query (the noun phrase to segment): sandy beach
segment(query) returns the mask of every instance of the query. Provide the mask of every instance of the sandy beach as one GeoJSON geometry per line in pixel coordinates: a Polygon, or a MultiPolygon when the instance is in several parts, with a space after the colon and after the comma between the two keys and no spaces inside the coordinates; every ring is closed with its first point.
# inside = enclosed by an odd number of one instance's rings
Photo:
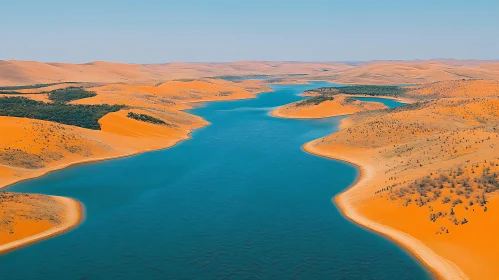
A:
{"type": "Polygon", "coordinates": [[[59,224],[49,229],[36,234],[13,241],[0,245],[0,253],[4,253],[36,242],[42,240],[67,232],[76,227],[80,222],[83,218],[83,206],[76,200],[71,198],[55,196],[50,196],[53,198],[64,207],[64,212],[62,216],[63,221],[59,224]]]}
{"type": "Polygon", "coordinates": [[[458,266],[437,254],[423,243],[410,235],[390,227],[369,219],[360,214],[351,202],[358,195],[355,191],[366,187],[366,183],[374,179],[375,172],[377,172],[375,166],[370,165],[358,157],[353,156],[357,153],[349,153],[345,151],[346,156],[320,149],[314,146],[314,141],[302,145],[303,150],[315,155],[346,162],[355,165],[359,170],[359,175],[357,180],[349,189],[337,196],[333,200],[345,216],[354,222],[364,227],[379,233],[387,237],[395,242],[405,248],[420,260],[441,279],[469,279],[458,266]]]}
{"type": "Polygon", "coordinates": [[[375,102],[346,101],[347,96],[339,96],[332,100],[325,101],[319,104],[307,105],[300,105],[300,101],[279,107],[271,111],[270,115],[276,117],[282,118],[303,119],[313,119],[334,117],[339,116],[350,115],[355,113],[367,111],[387,109],[387,107],[381,103],[375,102]]]}

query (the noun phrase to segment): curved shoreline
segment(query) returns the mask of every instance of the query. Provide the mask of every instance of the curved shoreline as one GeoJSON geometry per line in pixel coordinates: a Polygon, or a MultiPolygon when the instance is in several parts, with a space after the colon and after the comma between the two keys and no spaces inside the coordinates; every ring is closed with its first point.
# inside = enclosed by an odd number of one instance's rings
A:
{"type": "Polygon", "coordinates": [[[6,188],[21,182],[42,177],[48,174],[68,168],[77,166],[82,165],[100,162],[109,160],[126,158],[144,153],[150,152],[157,151],[170,148],[175,146],[179,144],[180,142],[191,139],[191,135],[193,131],[191,130],[185,138],[179,139],[172,144],[163,147],[131,152],[132,153],[126,153],[119,155],[115,155],[109,156],[84,159],[54,166],[46,169],[37,174],[29,174],[33,176],[25,176],[4,184],[0,185],[0,189],[6,188]]]}
{"type": "Polygon", "coordinates": [[[83,205],[75,199],[65,197],[57,196],[50,196],[55,199],[65,207],[64,212],[64,222],[47,230],[31,236],[20,239],[1,245],[0,246],[0,255],[14,250],[54,236],[62,234],[71,230],[78,226],[83,219],[84,211],[83,205]]]}
{"type": "MultiPolygon", "coordinates": [[[[285,119],[296,119],[300,120],[319,119],[324,119],[328,118],[337,117],[347,116],[355,114],[365,112],[374,111],[376,110],[370,110],[360,111],[352,113],[347,113],[341,112],[329,114],[326,116],[315,116],[311,115],[301,116],[291,115],[281,112],[282,109],[289,105],[294,104],[302,100],[297,101],[280,106],[274,108],[270,111],[269,115],[273,117],[285,119]]],[[[416,102],[415,100],[410,98],[404,97],[377,96],[363,95],[350,95],[346,94],[343,96],[355,98],[357,97],[360,98],[375,98],[391,100],[406,104],[411,104],[416,102]]],[[[307,96],[299,95],[305,97],[310,97],[312,96],[307,96]]]]}
{"type": "MultiPolygon", "coordinates": [[[[83,219],[83,205],[78,201],[69,197],[53,196],[48,195],[66,206],[64,214],[69,216],[69,221],[57,226],[51,228],[47,230],[31,236],[0,245],[0,255],[31,244],[40,241],[62,234],[71,230],[78,226],[83,219]]],[[[42,177],[53,172],[59,171],[64,169],[81,165],[95,163],[103,161],[130,157],[148,152],[157,151],[174,147],[184,141],[192,138],[192,133],[196,130],[211,125],[207,120],[205,124],[194,129],[189,129],[186,135],[173,141],[169,141],[166,145],[158,148],[145,149],[117,155],[89,158],[57,165],[46,168],[38,173],[29,174],[0,184],[0,189],[6,188],[21,182],[42,177]]],[[[242,99],[235,99],[233,100],[205,100],[197,102],[193,102],[193,107],[186,110],[189,110],[201,106],[205,103],[219,101],[237,101],[242,99]]],[[[255,98],[260,94],[265,92],[259,92],[254,95],[243,99],[251,99],[255,98]]]]}
{"type": "Polygon", "coordinates": [[[281,107],[277,107],[271,111],[270,111],[268,115],[276,118],[285,119],[304,120],[323,119],[325,119],[337,117],[343,117],[353,115],[351,114],[340,114],[328,116],[320,117],[311,116],[305,117],[295,117],[284,115],[276,111],[280,108],[284,106],[279,106],[281,107]]]}
{"type": "Polygon", "coordinates": [[[417,239],[408,234],[388,226],[371,220],[360,214],[351,203],[351,192],[365,184],[372,178],[375,168],[351,158],[343,157],[320,151],[312,145],[315,140],[303,144],[302,150],[311,154],[322,157],[342,161],[353,165],[359,170],[359,174],[355,182],[345,190],[339,194],[335,196],[332,200],[338,207],[341,213],[347,218],[353,222],[365,228],[381,234],[407,250],[414,256],[435,275],[439,279],[469,279],[466,275],[457,265],[437,254],[423,243],[417,239]]]}
{"type": "MultiPolygon", "coordinates": [[[[55,226],[47,230],[31,236],[20,239],[4,244],[0,245],[0,254],[4,254],[14,250],[67,232],[77,227],[83,219],[83,212],[84,207],[78,200],[67,197],[55,196],[47,195],[57,200],[65,206],[64,215],[69,216],[69,220],[60,225],[55,226]]],[[[46,169],[37,174],[32,174],[13,180],[2,185],[0,185],[0,189],[6,188],[15,184],[25,181],[42,177],[53,172],[59,171],[67,168],[87,164],[95,163],[108,160],[125,158],[148,152],[156,151],[173,147],[177,145],[183,141],[191,139],[192,130],[190,130],[186,136],[157,149],[150,149],[119,155],[90,158],[58,165],[46,169]]],[[[200,128],[203,128],[211,123],[208,123],[200,128]]]]}

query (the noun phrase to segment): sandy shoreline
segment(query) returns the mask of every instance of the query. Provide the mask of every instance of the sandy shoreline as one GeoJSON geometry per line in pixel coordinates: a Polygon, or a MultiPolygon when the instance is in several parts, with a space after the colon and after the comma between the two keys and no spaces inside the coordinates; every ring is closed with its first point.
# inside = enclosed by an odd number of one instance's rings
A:
{"type": "Polygon", "coordinates": [[[352,204],[351,201],[353,197],[351,192],[355,189],[360,188],[373,178],[375,171],[374,167],[354,158],[344,157],[333,154],[320,150],[313,146],[314,140],[301,146],[303,150],[314,155],[346,162],[355,166],[359,169],[359,175],[356,181],[346,190],[335,197],[333,201],[347,218],[361,226],[374,231],[385,236],[399,245],[406,249],[417,258],[440,279],[469,279],[459,267],[453,263],[437,254],[423,243],[410,235],[362,216],[352,204]]]}
{"type": "Polygon", "coordinates": [[[273,109],[273,110],[269,112],[269,116],[276,117],[274,118],[289,119],[302,120],[321,119],[326,119],[336,117],[343,117],[353,115],[351,114],[347,114],[343,113],[339,114],[321,117],[311,116],[305,116],[295,117],[282,114],[281,114],[278,109],[281,107],[277,107],[273,109]]]}
{"type": "Polygon", "coordinates": [[[77,226],[83,218],[83,207],[81,203],[76,200],[71,198],[56,196],[50,196],[55,199],[65,207],[64,216],[64,222],[58,225],[40,233],[24,238],[1,245],[0,246],[0,254],[1,254],[17,249],[42,240],[47,239],[54,236],[62,234],[71,230],[77,226]]]}
{"type": "MultiPolygon", "coordinates": [[[[336,101],[327,101],[320,104],[308,107],[298,109],[292,105],[306,99],[304,99],[273,108],[270,112],[269,115],[273,117],[285,119],[300,119],[304,120],[311,119],[323,119],[327,118],[347,116],[363,112],[378,110],[388,109],[387,105],[383,107],[374,107],[377,102],[363,102],[359,100],[363,106],[372,106],[370,107],[364,107],[346,106],[343,104],[338,104],[330,103],[336,101]],[[320,106],[328,106],[324,107],[320,108],[320,106]]],[[[404,97],[378,96],[361,95],[340,94],[340,98],[377,98],[397,101],[406,104],[411,104],[417,102],[413,99],[404,97]]],[[[310,96],[301,94],[301,96],[308,97],[313,97],[313,95],[310,96]]]]}
{"type": "MultiPolygon", "coordinates": [[[[72,167],[85,164],[89,164],[104,161],[129,157],[148,152],[161,150],[173,147],[183,141],[191,139],[191,135],[194,130],[207,126],[211,123],[207,122],[205,124],[193,129],[189,129],[186,135],[173,140],[165,141],[165,145],[159,147],[139,149],[132,152],[126,152],[117,155],[97,156],[69,162],[44,168],[38,172],[30,173],[9,180],[5,180],[0,183],[0,189],[8,187],[17,183],[41,177],[53,172],[72,167]]],[[[4,253],[30,244],[39,241],[64,233],[76,227],[82,219],[83,215],[83,207],[81,203],[74,199],[56,196],[51,196],[66,207],[65,214],[69,218],[64,223],[29,237],[24,238],[1,245],[0,246],[0,253],[4,253]]],[[[238,98],[231,100],[201,100],[198,102],[190,102],[196,107],[204,106],[205,103],[219,101],[237,101],[243,99],[254,99],[258,94],[254,96],[242,98],[238,98]]]]}
{"type": "Polygon", "coordinates": [[[192,137],[189,135],[193,132],[191,131],[186,138],[182,139],[178,139],[175,143],[166,146],[153,149],[149,149],[140,151],[136,151],[119,155],[113,155],[102,157],[90,158],[58,165],[52,166],[43,170],[38,173],[31,174],[17,178],[2,184],[0,184],[0,189],[6,188],[18,183],[25,181],[42,177],[50,173],[62,170],[70,167],[74,167],[80,165],[89,164],[109,160],[125,158],[149,152],[156,151],[173,147],[183,141],[188,140],[192,137]]]}
{"type": "MultiPolygon", "coordinates": [[[[49,196],[55,199],[60,203],[65,206],[66,221],[60,225],[51,228],[47,230],[34,235],[1,245],[0,246],[0,254],[8,252],[28,245],[40,241],[59,235],[71,230],[79,225],[83,218],[83,205],[78,201],[72,198],[56,196],[49,196]]],[[[28,174],[28,175],[13,179],[13,180],[0,185],[0,189],[5,188],[20,182],[42,177],[50,173],[58,171],[67,168],[85,164],[89,164],[108,160],[124,158],[148,152],[171,148],[183,141],[190,139],[192,131],[184,138],[180,139],[169,145],[155,149],[150,149],[141,151],[137,151],[126,154],[102,157],[91,158],[82,160],[49,167],[41,171],[37,174],[28,174]]]]}

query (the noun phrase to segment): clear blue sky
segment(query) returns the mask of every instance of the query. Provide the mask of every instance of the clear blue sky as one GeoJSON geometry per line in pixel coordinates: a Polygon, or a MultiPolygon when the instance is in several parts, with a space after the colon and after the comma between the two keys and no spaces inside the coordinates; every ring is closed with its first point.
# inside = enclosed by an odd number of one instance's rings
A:
{"type": "Polygon", "coordinates": [[[140,63],[183,61],[226,61],[249,60],[298,61],[343,61],[445,58],[472,59],[499,59],[499,0],[397,0],[307,0],[301,1],[285,0],[179,0],[171,1],[135,0],[86,0],[13,0],[0,3],[0,59],[10,59],[71,62],[86,62],[99,60],[140,63]]]}

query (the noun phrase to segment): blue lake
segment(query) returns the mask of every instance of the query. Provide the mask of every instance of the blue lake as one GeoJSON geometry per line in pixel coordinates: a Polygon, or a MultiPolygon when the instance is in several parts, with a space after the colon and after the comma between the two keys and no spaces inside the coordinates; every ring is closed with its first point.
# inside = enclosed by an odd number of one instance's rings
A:
{"type": "Polygon", "coordinates": [[[354,97],[354,99],[364,102],[379,102],[385,104],[387,107],[392,108],[400,106],[401,104],[404,105],[401,102],[391,99],[378,98],[372,97],[354,97]]]}
{"type": "MultiPolygon", "coordinates": [[[[252,100],[212,103],[190,111],[207,119],[212,125],[193,132],[193,140],[185,141],[172,148],[120,159],[73,167],[9,187],[7,191],[38,193],[75,197],[86,206],[86,219],[78,228],[65,234],[0,256],[0,279],[431,279],[431,274],[404,250],[385,238],[353,224],[341,215],[330,199],[351,185],[358,175],[356,168],[348,164],[311,155],[299,149],[303,144],[336,131],[342,117],[317,120],[294,120],[273,118],[267,113],[274,107],[302,99],[299,94],[305,90],[332,85],[327,83],[318,82],[306,85],[273,85],[274,92],[262,94],[252,100]]],[[[401,105],[390,100],[379,99],[391,107],[401,105]]]]}

